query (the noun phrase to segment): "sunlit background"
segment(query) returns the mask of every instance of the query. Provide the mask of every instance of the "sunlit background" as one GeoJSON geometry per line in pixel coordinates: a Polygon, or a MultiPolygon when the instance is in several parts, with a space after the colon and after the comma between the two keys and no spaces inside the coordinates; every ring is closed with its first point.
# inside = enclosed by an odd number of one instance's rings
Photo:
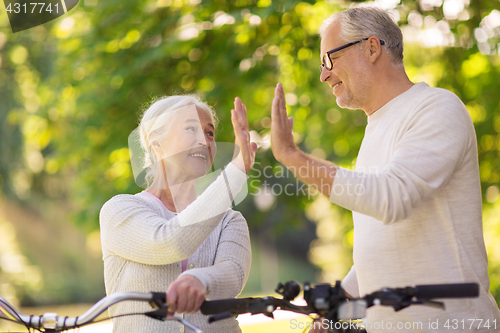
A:
{"type": "Polygon", "coordinates": [[[270,109],[275,83],[284,83],[289,115],[294,117],[294,138],[303,150],[346,167],[352,167],[363,137],[366,118],[363,112],[338,109],[330,88],[319,81],[319,38],[317,31],[323,20],[334,12],[350,6],[376,5],[388,10],[403,30],[405,41],[405,63],[410,79],[454,91],[465,103],[476,127],[483,194],[484,232],[488,252],[492,294],[500,301],[500,202],[499,198],[500,162],[500,13],[497,0],[384,0],[371,2],[349,1],[236,0],[230,1],[128,0],[84,1],[68,14],[41,26],[13,34],[3,4],[0,11],[0,294],[16,306],[31,307],[95,302],[104,295],[98,214],[103,203],[118,193],[138,193],[130,167],[127,137],[136,126],[141,108],[151,97],[179,93],[198,93],[214,106],[221,121],[217,134],[217,141],[230,142],[234,140],[229,114],[234,96],[239,96],[247,106],[253,140],[260,142],[256,165],[249,178],[250,195],[236,207],[248,219],[253,245],[252,272],[243,295],[270,294],[278,282],[287,280],[332,282],[343,277],[352,265],[352,220],[350,212],[330,204],[326,198],[307,191],[274,160],[269,145],[270,109]],[[290,195],[278,190],[289,184],[290,195]]]}

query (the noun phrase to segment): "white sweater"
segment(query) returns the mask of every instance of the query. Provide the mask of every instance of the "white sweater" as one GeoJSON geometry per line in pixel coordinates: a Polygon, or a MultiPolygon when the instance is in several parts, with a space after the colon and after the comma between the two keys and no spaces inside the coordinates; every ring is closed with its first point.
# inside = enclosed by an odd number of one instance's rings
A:
{"type": "MultiPolygon", "coordinates": [[[[472,319],[496,320],[497,330],[500,330],[500,313],[490,292],[486,253],[483,239],[480,184],[475,131],[467,110],[457,96],[443,89],[431,88],[426,83],[419,83],[392,100],[369,117],[354,172],[340,168],[335,176],[330,201],[353,211],[354,231],[353,267],[343,282],[343,287],[353,296],[364,295],[385,287],[400,287],[427,284],[474,282],[480,283],[480,298],[444,300],[446,307],[444,311],[422,306],[413,306],[398,312],[384,306],[374,306],[368,310],[368,332],[402,332],[397,327],[398,323],[410,322],[415,329],[404,329],[404,332],[446,332],[445,321],[457,319],[461,328],[453,332],[467,332],[472,319]],[[439,322],[439,329],[429,328],[429,322],[439,322]],[[461,319],[465,319],[466,326],[463,330],[461,319]]],[[[492,331],[481,326],[478,332],[492,331]]]]}
{"type": "MultiPolygon", "coordinates": [[[[226,170],[229,185],[233,194],[229,196],[224,178],[220,176],[191,204],[178,215],[170,211],[160,202],[144,194],[115,196],[102,207],[100,215],[101,237],[103,253],[105,285],[107,294],[123,291],[150,292],[165,292],[169,286],[182,272],[181,261],[188,258],[187,269],[183,274],[195,275],[207,288],[207,299],[235,298],[241,291],[248,277],[251,260],[251,252],[248,228],[245,220],[241,214],[230,209],[231,200],[246,179],[246,175],[230,163],[226,170]],[[190,223],[191,220],[199,221],[203,215],[203,222],[190,223]]],[[[113,332],[128,333],[190,332],[190,328],[173,321],[162,322],[143,316],[131,316],[113,319],[113,332]]],[[[233,317],[208,325],[207,317],[198,312],[194,314],[177,314],[200,328],[205,332],[241,332],[237,322],[233,317]]],[[[148,304],[139,302],[122,302],[110,308],[110,316],[128,313],[142,313],[152,310],[148,304]]]]}

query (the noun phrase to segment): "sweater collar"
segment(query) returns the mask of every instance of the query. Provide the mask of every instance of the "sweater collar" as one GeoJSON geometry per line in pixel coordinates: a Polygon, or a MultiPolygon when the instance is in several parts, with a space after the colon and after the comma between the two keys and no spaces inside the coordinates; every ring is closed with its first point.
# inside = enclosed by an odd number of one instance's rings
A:
{"type": "Polygon", "coordinates": [[[423,82],[415,83],[411,88],[399,95],[394,98],[380,108],[371,115],[367,117],[368,123],[372,122],[382,117],[389,109],[396,104],[401,102],[407,104],[410,99],[415,95],[419,93],[421,90],[429,87],[427,83],[423,82]]]}

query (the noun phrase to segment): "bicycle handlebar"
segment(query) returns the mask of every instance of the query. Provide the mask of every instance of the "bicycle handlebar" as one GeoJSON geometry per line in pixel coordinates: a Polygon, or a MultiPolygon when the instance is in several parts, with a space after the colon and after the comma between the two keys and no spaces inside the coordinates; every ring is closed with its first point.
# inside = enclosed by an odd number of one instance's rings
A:
{"type": "MultiPolygon", "coordinates": [[[[318,314],[330,320],[342,320],[361,319],[365,314],[365,310],[374,305],[381,305],[390,306],[398,311],[411,305],[418,304],[444,308],[444,304],[432,300],[439,298],[456,298],[477,297],[479,293],[479,285],[475,283],[431,285],[419,285],[415,287],[397,288],[385,288],[360,298],[348,300],[341,287],[339,280],[334,287],[328,284],[321,284],[311,287],[308,283],[304,284],[304,299],[308,305],[300,307],[289,302],[297,296],[299,292],[287,293],[287,287],[280,284],[276,291],[286,297],[282,299],[268,296],[261,298],[253,298],[231,299],[211,301],[205,301],[200,310],[205,315],[218,315],[210,317],[209,322],[245,313],[257,314],[261,313],[271,317],[274,310],[279,309],[305,314],[318,314]]],[[[293,289],[298,285],[294,283],[293,289]]]]}
{"type": "Polygon", "coordinates": [[[202,304],[200,310],[203,314],[208,315],[222,314],[228,312],[235,315],[245,313],[258,314],[260,313],[272,317],[273,311],[279,308],[283,310],[292,311],[298,313],[308,314],[312,312],[312,309],[307,306],[297,306],[284,299],[268,296],[260,298],[249,298],[229,299],[206,301],[202,304]]]}
{"type": "Polygon", "coordinates": [[[152,292],[148,293],[130,292],[118,292],[103,298],[95,304],[81,316],[75,317],[66,317],[60,316],[55,313],[46,313],[40,316],[29,316],[22,314],[4,299],[0,295],[0,306],[3,312],[13,320],[30,328],[38,330],[42,329],[46,332],[58,332],[76,328],[90,324],[101,314],[114,304],[124,301],[138,301],[149,302],[153,308],[157,308],[157,310],[143,314],[159,320],[171,320],[178,321],[198,333],[203,333],[200,329],[181,318],[172,316],[168,316],[168,308],[166,304],[166,294],[152,292]]]}
{"type": "MultiPolygon", "coordinates": [[[[279,284],[276,290],[283,298],[268,297],[229,299],[205,301],[199,310],[204,314],[211,315],[209,322],[215,321],[245,313],[262,314],[272,317],[275,310],[280,309],[305,314],[318,314],[328,319],[336,321],[340,320],[361,319],[365,314],[365,310],[374,305],[380,305],[391,306],[397,311],[414,304],[430,305],[444,308],[444,304],[432,300],[438,298],[456,298],[477,297],[479,293],[479,285],[475,283],[432,285],[419,285],[415,287],[397,288],[384,288],[380,290],[356,299],[348,299],[341,287],[339,281],[333,286],[329,284],[320,284],[312,286],[308,283],[304,283],[304,296],[307,306],[300,306],[290,303],[300,292],[300,285],[294,281],[289,281],[285,285],[279,284]]],[[[59,332],[80,327],[91,323],[101,314],[114,304],[124,301],[140,301],[149,302],[155,310],[143,314],[158,320],[173,320],[178,321],[198,333],[202,333],[201,330],[181,318],[169,316],[165,293],[157,293],[119,292],[103,298],[83,314],[77,317],[63,317],[53,313],[46,313],[41,316],[27,316],[21,313],[0,296],[0,307],[5,315],[11,319],[30,328],[47,332],[59,332]]]]}
{"type": "Polygon", "coordinates": [[[415,296],[419,298],[454,298],[477,297],[479,294],[479,285],[476,283],[467,283],[463,284],[454,284],[432,285],[420,285],[415,287],[415,296]]]}

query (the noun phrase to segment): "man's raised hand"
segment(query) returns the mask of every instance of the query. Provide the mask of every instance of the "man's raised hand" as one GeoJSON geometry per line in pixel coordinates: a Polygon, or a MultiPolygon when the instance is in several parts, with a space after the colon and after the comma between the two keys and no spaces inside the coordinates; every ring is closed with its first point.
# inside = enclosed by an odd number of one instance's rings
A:
{"type": "Polygon", "coordinates": [[[287,116],[284,90],[282,84],[278,83],[275,89],[275,96],[272,104],[271,121],[271,145],[274,157],[280,162],[283,162],[285,158],[299,149],[295,145],[292,132],[293,126],[293,118],[287,116]]]}

